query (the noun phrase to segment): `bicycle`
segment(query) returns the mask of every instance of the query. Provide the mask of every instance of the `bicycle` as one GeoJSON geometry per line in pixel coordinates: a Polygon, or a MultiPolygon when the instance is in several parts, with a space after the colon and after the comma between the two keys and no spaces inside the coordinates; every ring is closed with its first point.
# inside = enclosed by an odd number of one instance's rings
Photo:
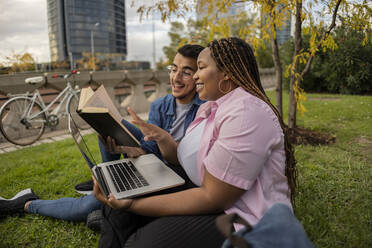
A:
{"type": "MultiPolygon", "coordinates": [[[[66,81],[66,86],[53,101],[46,105],[40,94],[39,90],[37,89],[31,94],[28,93],[14,96],[5,103],[3,105],[0,109],[0,130],[6,139],[10,142],[14,144],[23,146],[32,144],[38,140],[41,137],[45,130],[46,126],[51,127],[57,126],[61,117],[71,114],[81,129],[89,126],[77,115],[76,111],[78,104],[80,90],[77,85],[74,89],[68,79],[71,76],[80,72],[74,70],[68,74],[62,75],[52,75],[53,78],[63,77],[66,81]],[[55,108],[51,111],[52,106],[62,98],[62,99],[55,108]],[[66,102],[64,112],[62,107],[66,102]]],[[[27,78],[24,82],[34,85],[44,81],[44,76],[39,76],[37,77],[27,78]]]]}

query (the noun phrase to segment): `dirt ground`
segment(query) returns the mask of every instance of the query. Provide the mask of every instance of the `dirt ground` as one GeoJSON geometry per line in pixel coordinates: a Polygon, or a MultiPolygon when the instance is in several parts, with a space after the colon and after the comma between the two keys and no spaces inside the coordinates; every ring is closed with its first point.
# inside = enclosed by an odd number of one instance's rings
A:
{"type": "Polygon", "coordinates": [[[320,145],[324,145],[328,144],[333,143],[336,141],[336,137],[332,135],[325,133],[310,130],[299,127],[296,127],[296,128],[288,130],[290,143],[291,143],[295,145],[304,144],[315,145],[313,146],[320,145]]]}

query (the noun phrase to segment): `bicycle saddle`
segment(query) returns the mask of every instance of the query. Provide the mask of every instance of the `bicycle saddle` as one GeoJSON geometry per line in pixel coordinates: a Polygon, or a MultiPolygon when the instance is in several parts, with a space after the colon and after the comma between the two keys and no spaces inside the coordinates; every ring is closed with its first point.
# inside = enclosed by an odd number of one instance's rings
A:
{"type": "Polygon", "coordinates": [[[33,85],[38,83],[42,83],[44,81],[44,77],[42,76],[36,76],[38,77],[33,77],[25,79],[25,83],[33,85]]]}

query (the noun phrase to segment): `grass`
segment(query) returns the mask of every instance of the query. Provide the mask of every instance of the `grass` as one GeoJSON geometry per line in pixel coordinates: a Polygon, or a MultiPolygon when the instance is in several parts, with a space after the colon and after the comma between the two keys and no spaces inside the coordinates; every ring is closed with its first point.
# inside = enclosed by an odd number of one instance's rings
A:
{"type": "MultiPolygon", "coordinates": [[[[337,137],[335,144],[317,147],[302,145],[296,147],[296,157],[298,162],[299,182],[299,191],[296,202],[296,215],[305,227],[309,237],[317,247],[372,247],[372,213],[371,209],[372,193],[372,97],[363,96],[330,95],[320,94],[308,94],[308,101],[304,102],[308,111],[303,118],[298,117],[298,125],[311,129],[331,133],[337,137]]],[[[38,146],[0,155],[0,195],[4,197],[11,197],[22,189],[30,187],[43,199],[56,199],[62,197],[80,197],[74,191],[73,186],[82,181],[90,179],[90,175],[72,140],[68,140],[38,146]]],[[[99,235],[89,230],[84,223],[77,223],[62,221],[36,215],[6,217],[0,220],[0,247],[90,247],[97,246],[99,235]]],[[[90,147],[94,147],[94,154],[99,157],[95,136],[91,135],[88,139],[90,147]]],[[[287,95],[284,95],[284,116],[287,116],[287,95]]],[[[270,97],[274,97],[274,92],[269,92],[270,97]]]]}

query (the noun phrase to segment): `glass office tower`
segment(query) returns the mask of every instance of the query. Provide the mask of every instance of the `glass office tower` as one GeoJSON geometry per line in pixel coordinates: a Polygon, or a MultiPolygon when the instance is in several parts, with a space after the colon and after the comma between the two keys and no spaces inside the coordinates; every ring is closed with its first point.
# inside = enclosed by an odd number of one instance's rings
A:
{"type": "Polygon", "coordinates": [[[125,0],[47,0],[48,22],[48,31],[49,35],[51,59],[53,62],[58,61],[70,61],[72,56],[73,62],[81,58],[84,52],[90,54],[93,50],[95,55],[100,59],[107,59],[114,62],[115,61],[125,60],[127,52],[126,35],[125,8],[125,0]]]}
{"type": "MultiPolygon", "coordinates": [[[[280,45],[281,45],[291,38],[291,30],[292,26],[291,19],[291,11],[289,10],[284,14],[286,14],[286,18],[284,21],[284,22],[280,28],[278,27],[277,26],[276,33],[276,38],[279,46],[280,45]]],[[[266,24],[266,21],[268,17],[269,16],[265,15],[261,12],[261,23],[262,25],[266,24]]],[[[277,8],[281,8],[280,4],[277,8]]]]}
{"type": "MultiPolygon", "coordinates": [[[[214,11],[214,14],[218,14],[218,17],[221,18],[230,18],[228,17],[234,18],[234,16],[240,13],[245,10],[246,3],[244,2],[235,2],[228,8],[227,9],[226,13],[218,13],[217,7],[214,11]]],[[[208,13],[208,5],[204,5],[202,10],[201,4],[201,0],[198,0],[196,6],[196,19],[198,20],[202,20],[208,13]]]]}

